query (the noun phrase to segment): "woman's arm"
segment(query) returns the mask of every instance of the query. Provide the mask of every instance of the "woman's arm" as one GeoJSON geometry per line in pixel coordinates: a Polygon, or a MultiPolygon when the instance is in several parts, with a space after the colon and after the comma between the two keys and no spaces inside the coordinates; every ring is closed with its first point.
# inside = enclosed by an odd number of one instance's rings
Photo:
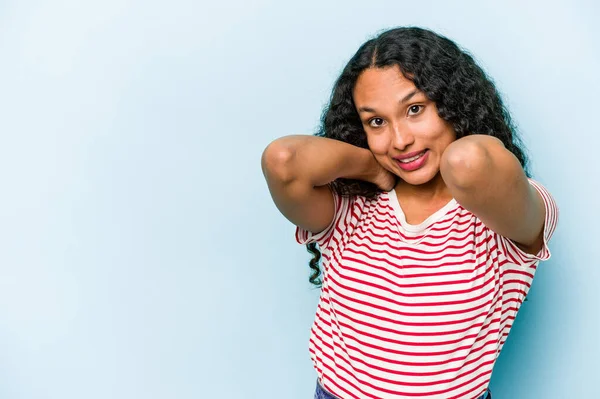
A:
{"type": "MultiPolygon", "coordinates": [[[[334,219],[334,206],[333,195],[327,184],[340,177],[370,181],[376,179],[381,168],[370,151],[344,142],[328,138],[305,135],[290,135],[278,139],[269,144],[263,152],[261,160],[262,170],[275,205],[284,216],[294,224],[306,230],[316,233],[323,231],[334,219]]],[[[393,180],[389,178],[389,184],[393,186],[393,180]]]]}
{"type": "Polygon", "coordinates": [[[457,140],[448,146],[442,157],[440,171],[446,184],[456,200],[465,208],[473,213],[488,227],[495,232],[514,241],[525,252],[535,254],[542,248],[545,211],[543,199],[534,187],[530,185],[526,175],[518,159],[495,137],[486,135],[469,135],[457,140]]]}

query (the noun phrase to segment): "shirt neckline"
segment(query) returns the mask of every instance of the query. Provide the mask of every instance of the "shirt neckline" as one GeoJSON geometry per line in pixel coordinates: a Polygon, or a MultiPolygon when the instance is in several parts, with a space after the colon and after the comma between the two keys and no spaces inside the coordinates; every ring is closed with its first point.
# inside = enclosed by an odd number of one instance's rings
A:
{"type": "Polygon", "coordinates": [[[393,189],[386,193],[396,216],[402,228],[408,232],[417,233],[422,232],[436,222],[445,215],[452,209],[454,209],[458,204],[454,197],[445,205],[430,216],[418,225],[411,224],[407,222],[406,217],[399,203],[395,190],[393,189]]]}

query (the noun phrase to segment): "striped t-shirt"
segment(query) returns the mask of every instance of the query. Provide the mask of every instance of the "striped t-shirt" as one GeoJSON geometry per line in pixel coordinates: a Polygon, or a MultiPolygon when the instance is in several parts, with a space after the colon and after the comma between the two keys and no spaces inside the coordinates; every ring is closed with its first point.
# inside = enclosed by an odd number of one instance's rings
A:
{"type": "Polygon", "coordinates": [[[296,226],[295,238],[299,245],[317,241],[322,254],[323,284],[309,343],[309,352],[320,382],[328,391],[341,398],[478,398],[488,386],[494,364],[508,335],[518,310],[529,290],[539,261],[549,259],[551,255],[547,243],[556,228],[558,209],[550,193],[536,181],[528,179],[545,200],[544,248],[536,255],[526,254],[510,240],[490,230],[472,213],[453,200],[418,225],[408,225],[394,190],[383,192],[371,201],[362,196],[343,197],[334,193],[335,215],[331,225],[317,235],[296,226]]]}

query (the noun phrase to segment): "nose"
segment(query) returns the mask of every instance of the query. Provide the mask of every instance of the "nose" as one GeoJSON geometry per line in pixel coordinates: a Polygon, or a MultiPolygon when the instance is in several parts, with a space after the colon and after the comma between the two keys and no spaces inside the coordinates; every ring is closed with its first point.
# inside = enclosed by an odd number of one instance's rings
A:
{"type": "Polygon", "coordinates": [[[394,145],[398,150],[402,151],[411,144],[414,143],[414,137],[412,133],[407,127],[402,125],[398,123],[395,123],[392,128],[393,136],[393,141],[394,145]]]}

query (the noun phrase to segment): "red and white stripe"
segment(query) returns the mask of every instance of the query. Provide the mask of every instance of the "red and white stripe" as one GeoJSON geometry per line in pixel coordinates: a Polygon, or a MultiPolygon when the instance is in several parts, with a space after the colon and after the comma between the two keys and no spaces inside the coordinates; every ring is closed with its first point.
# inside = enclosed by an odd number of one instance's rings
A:
{"type": "Polygon", "coordinates": [[[336,214],[331,226],[315,235],[298,227],[294,236],[299,244],[317,242],[322,253],[323,285],[309,343],[309,352],[320,381],[325,388],[340,398],[476,398],[487,389],[495,361],[508,335],[518,310],[529,290],[539,261],[551,258],[547,244],[556,227],[558,211],[555,201],[544,187],[530,179],[544,200],[546,207],[544,246],[537,255],[526,254],[510,240],[491,231],[473,214],[453,200],[418,226],[408,225],[393,191],[381,193],[376,199],[368,200],[363,197],[341,197],[334,193],[336,214]]]}

